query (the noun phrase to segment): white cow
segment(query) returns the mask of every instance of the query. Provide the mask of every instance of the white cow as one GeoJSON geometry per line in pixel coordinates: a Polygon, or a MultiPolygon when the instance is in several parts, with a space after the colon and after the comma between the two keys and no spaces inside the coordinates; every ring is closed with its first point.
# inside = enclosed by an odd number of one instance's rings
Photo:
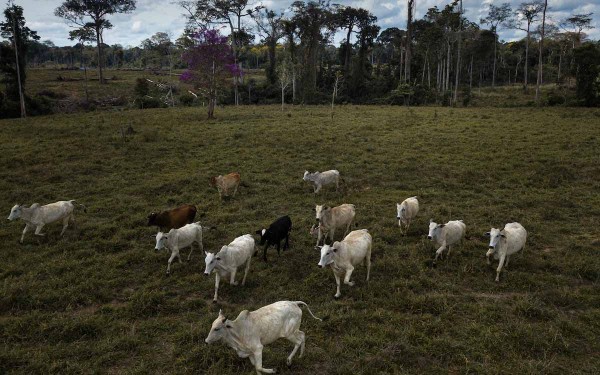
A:
{"type": "Polygon", "coordinates": [[[345,228],[344,237],[348,233],[352,222],[355,216],[355,206],[352,204],[343,204],[333,208],[323,205],[316,205],[315,211],[316,213],[316,220],[319,224],[318,229],[317,242],[315,246],[319,246],[321,239],[325,237],[323,241],[325,241],[328,234],[332,243],[334,240],[334,235],[337,228],[345,228]]]}
{"type": "Polygon", "coordinates": [[[318,266],[322,268],[330,264],[336,280],[337,288],[335,298],[341,297],[340,284],[341,277],[344,276],[344,284],[353,286],[354,282],[349,281],[355,266],[361,264],[366,263],[367,271],[366,281],[369,281],[371,262],[372,238],[367,229],[351,231],[341,242],[336,242],[331,246],[327,245],[321,246],[321,257],[318,266]]]}
{"type": "Polygon", "coordinates": [[[168,261],[168,265],[166,273],[170,275],[170,267],[173,260],[177,257],[180,263],[182,263],[180,253],[179,255],[179,250],[189,246],[192,247],[188,256],[188,261],[190,260],[194,247],[194,243],[198,244],[201,250],[203,250],[202,237],[202,233],[203,229],[199,222],[189,224],[177,229],[171,229],[168,233],[160,232],[156,235],[156,243],[155,250],[158,251],[164,248],[171,251],[171,255],[168,261]]]}
{"type": "Polygon", "coordinates": [[[314,186],[314,193],[316,194],[320,191],[323,186],[334,183],[336,184],[336,191],[338,190],[339,186],[340,173],[336,170],[329,170],[324,172],[318,172],[310,173],[307,171],[304,172],[303,180],[312,182],[314,186]]]}
{"type": "Polygon", "coordinates": [[[419,203],[416,196],[405,199],[401,204],[397,204],[397,214],[398,224],[402,233],[402,227],[404,224],[406,228],[405,233],[407,233],[410,226],[411,222],[416,216],[419,210],[419,203]]]}
{"type": "Polygon", "coordinates": [[[26,224],[19,243],[23,243],[24,237],[27,231],[35,228],[35,235],[40,236],[46,236],[41,231],[45,225],[61,220],[63,224],[63,228],[60,234],[62,236],[66,230],[70,221],[75,222],[74,211],[75,205],[81,206],[87,212],[86,207],[73,200],[67,201],[60,201],[42,206],[37,203],[32,204],[29,208],[18,204],[12,207],[8,220],[22,219],[26,224]]]}
{"type": "Polygon", "coordinates": [[[430,219],[428,239],[433,240],[436,246],[441,246],[437,249],[434,264],[442,254],[446,247],[448,248],[447,256],[449,256],[452,245],[460,241],[464,237],[466,230],[466,226],[462,220],[458,220],[450,221],[445,224],[437,224],[430,219]]]}
{"type": "Polygon", "coordinates": [[[496,273],[496,277],[495,281],[499,283],[499,277],[502,270],[503,266],[508,266],[511,255],[523,249],[525,245],[527,237],[527,232],[521,224],[516,222],[506,224],[502,230],[491,227],[491,231],[486,233],[490,238],[489,248],[486,254],[488,264],[491,264],[490,258],[493,254],[495,259],[499,259],[499,264],[496,273]]]}
{"type": "Polygon", "coordinates": [[[240,358],[249,358],[254,366],[257,374],[266,373],[276,373],[275,369],[262,368],[262,353],[264,346],[284,337],[295,345],[287,360],[287,365],[291,366],[292,360],[298,349],[300,349],[300,357],[302,357],[305,349],[305,333],[299,330],[301,324],[302,312],[300,306],[305,306],[313,318],[320,320],[310,310],[307,304],[301,301],[280,301],[251,312],[247,310],[242,311],[234,321],[228,320],[219,310],[219,316],[212,324],[211,329],[205,341],[209,344],[222,340],[236,351],[240,358]]]}
{"type": "Polygon", "coordinates": [[[252,256],[255,252],[255,241],[251,234],[246,234],[235,239],[228,245],[222,247],[220,251],[216,254],[205,252],[205,275],[209,275],[214,269],[215,273],[215,290],[213,302],[217,302],[219,284],[221,278],[227,278],[229,275],[229,282],[233,285],[239,285],[235,280],[238,267],[246,263],[244,275],[242,281],[242,285],[244,285],[250,266],[252,256]]]}

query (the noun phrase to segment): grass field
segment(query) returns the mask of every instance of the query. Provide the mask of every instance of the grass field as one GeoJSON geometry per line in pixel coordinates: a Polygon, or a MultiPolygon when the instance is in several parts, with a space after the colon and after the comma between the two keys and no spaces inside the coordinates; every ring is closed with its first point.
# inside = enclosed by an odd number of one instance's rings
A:
{"type": "Polygon", "coordinates": [[[220,307],[232,320],[239,312],[286,299],[306,301],[316,315],[329,318],[321,324],[305,312],[302,327],[307,336],[306,353],[287,370],[284,360],[293,347],[285,339],[265,348],[263,364],[285,374],[483,373],[598,373],[600,366],[600,230],[600,111],[596,109],[467,109],[339,106],[333,122],[324,107],[293,107],[282,113],[275,106],[218,109],[216,121],[206,122],[204,110],[196,108],[91,113],[1,121],[0,200],[6,217],[13,204],[75,199],[88,206],[88,213],[77,214],[77,225],[59,239],[60,225],[47,226],[48,238],[40,243],[30,235],[19,245],[23,222],[6,222],[0,227],[3,261],[0,265],[0,373],[154,373],[251,374],[254,368],[223,344],[208,346],[203,342],[220,307]],[[294,224],[290,250],[278,257],[271,248],[268,265],[254,257],[245,287],[221,284],[219,305],[213,305],[214,277],[205,278],[203,257],[197,252],[189,263],[174,263],[172,276],[165,276],[168,254],[154,252],[153,229],[145,226],[147,213],[183,203],[198,204],[202,222],[219,228],[204,235],[204,248],[214,252],[237,236],[262,228],[280,215],[289,213],[294,224]],[[342,298],[334,301],[335,283],[331,270],[317,269],[319,257],[308,231],[314,220],[313,206],[352,203],[357,207],[358,228],[368,228],[374,237],[372,277],[367,286],[363,266],[354,272],[355,287],[342,286],[342,298]],[[487,240],[482,233],[511,221],[520,221],[530,233],[525,251],[513,257],[499,284],[494,282],[495,268],[486,265],[487,240]],[[464,219],[468,237],[434,268],[430,266],[435,247],[425,238],[430,217],[440,221],[464,219]],[[340,170],[346,181],[340,194],[327,187],[317,198],[301,178],[304,171],[332,169],[340,170]],[[235,198],[221,202],[208,183],[209,176],[238,170],[246,184],[235,198]],[[421,210],[407,237],[401,236],[397,227],[395,203],[414,195],[420,196],[421,210]],[[137,132],[129,142],[123,142],[119,128],[130,124],[137,132]]]}

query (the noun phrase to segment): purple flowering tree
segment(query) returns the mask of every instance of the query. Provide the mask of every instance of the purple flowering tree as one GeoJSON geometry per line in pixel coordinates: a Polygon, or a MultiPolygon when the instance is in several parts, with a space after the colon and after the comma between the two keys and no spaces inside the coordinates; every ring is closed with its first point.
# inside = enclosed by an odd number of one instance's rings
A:
{"type": "Polygon", "coordinates": [[[235,56],[226,36],[221,35],[218,29],[202,29],[193,36],[194,45],[188,48],[183,55],[183,60],[188,64],[188,69],[181,75],[180,79],[185,82],[192,84],[204,96],[208,99],[208,119],[214,118],[214,110],[219,95],[227,87],[233,85],[234,79],[242,75],[242,71],[235,63],[235,56]]]}

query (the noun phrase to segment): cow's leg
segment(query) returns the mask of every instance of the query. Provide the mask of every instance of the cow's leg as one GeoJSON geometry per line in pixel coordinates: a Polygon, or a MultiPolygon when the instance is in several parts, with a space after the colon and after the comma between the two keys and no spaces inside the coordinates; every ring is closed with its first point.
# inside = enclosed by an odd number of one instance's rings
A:
{"type": "Polygon", "coordinates": [[[168,275],[170,274],[170,270],[171,264],[174,259],[179,256],[179,252],[177,248],[174,248],[172,251],[172,253],[168,261],[167,274],[168,275]]]}
{"type": "Polygon", "coordinates": [[[298,330],[297,332],[286,338],[290,341],[295,344],[294,348],[291,353],[288,357],[286,362],[289,368],[292,364],[292,360],[298,349],[300,349],[303,345],[305,339],[305,335],[304,332],[298,330]]]}
{"type": "Polygon", "coordinates": [[[35,231],[35,235],[40,236],[45,236],[45,234],[43,233],[41,233],[41,231],[45,225],[46,224],[38,224],[35,231]]]}
{"type": "Polygon", "coordinates": [[[216,303],[217,302],[218,292],[220,280],[220,276],[219,272],[215,272],[215,291],[213,301],[214,302],[216,303]]]}
{"type": "Polygon", "coordinates": [[[280,249],[281,241],[280,239],[277,243],[277,251],[279,257],[280,255],[280,249]]]}
{"type": "Polygon", "coordinates": [[[339,179],[336,179],[336,193],[338,191],[339,187],[339,179]]]}
{"type": "Polygon", "coordinates": [[[498,282],[499,282],[500,272],[501,274],[502,269],[506,256],[506,254],[502,254],[500,259],[498,267],[496,271],[497,273],[495,281],[498,282]]]}
{"type": "Polygon", "coordinates": [[[28,230],[31,230],[33,227],[34,226],[30,224],[26,224],[25,228],[23,230],[21,238],[19,242],[22,244],[24,240],[24,237],[28,230]]]}
{"type": "Polygon", "coordinates": [[[366,279],[367,283],[369,281],[371,264],[371,259],[372,245],[370,245],[368,251],[366,255],[366,260],[367,274],[366,279]]]}
{"type": "Polygon", "coordinates": [[[319,184],[315,184],[314,189],[314,193],[317,194],[321,189],[321,185],[319,184]]]}
{"type": "Polygon", "coordinates": [[[434,261],[434,263],[436,262],[438,258],[442,255],[442,253],[446,247],[446,245],[445,243],[437,249],[436,254],[434,261]]]}
{"type": "Polygon", "coordinates": [[[334,239],[334,237],[335,229],[336,228],[332,227],[329,233],[329,236],[331,243],[332,246],[335,240],[334,239]]]}
{"type": "Polygon", "coordinates": [[[285,242],[283,248],[284,251],[288,249],[289,249],[289,231],[286,235],[285,242]]]}
{"type": "MultiPolygon", "coordinates": [[[[192,253],[194,249],[194,243],[191,244],[191,249],[189,254],[187,260],[190,261],[192,253]]],[[[202,248],[201,249],[202,251],[202,248]]]]}
{"type": "Polygon", "coordinates": [[[263,259],[266,263],[267,261],[267,250],[269,246],[269,242],[267,241],[263,251],[263,259]]]}
{"type": "Polygon", "coordinates": [[[349,222],[346,227],[346,229],[343,237],[345,238],[345,236],[349,233],[352,222],[349,222]]]}
{"type": "Polygon", "coordinates": [[[232,195],[234,198],[237,192],[238,186],[240,185],[236,185],[234,189],[233,195],[232,195]]]}
{"type": "Polygon", "coordinates": [[[269,373],[271,374],[277,372],[273,369],[262,368],[262,351],[263,347],[262,345],[254,351],[255,368],[257,372],[257,374],[264,373],[269,373]]]}
{"type": "Polygon", "coordinates": [[[322,238],[322,229],[321,231],[320,225],[318,229],[317,241],[315,247],[316,248],[318,248],[320,242],[322,238]]]}
{"type": "Polygon", "coordinates": [[[237,267],[234,267],[230,274],[230,284],[233,285],[237,285],[239,284],[235,281],[235,277],[237,272],[237,267]]]}
{"type": "Polygon", "coordinates": [[[450,253],[451,249],[451,245],[448,245],[447,258],[449,258],[450,253]]]}
{"type": "Polygon", "coordinates": [[[340,274],[336,271],[334,269],[334,275],[336,282],[337,288],[336,293],[334,296],[335,298],[339,298],[341,295],[341,279],[340,274]]]}
{"type": "Polygon", "coordinates": [[[510,255],[507,255],[505,265],[504,263],[504,268],[506,268],[508,266],[510,258],[510,255]]]}
{"type": "Polygon", "coordinates": [[[246,278],[250,267],[251,259],[253,258],[249,257],[248,258],[245,269],[244,274],[243,280],[242,281],[242,285],[245,285],[246,278]]]}
{"type": "Polygon", "coordinates": [[[410,218],[408,221],[407,219],[407,222],[405,232],[406,236],[408,233],[411,222],[410,218]]]}
{"type": "Polygon", "coordinates": [[[351,282],[350,279],[352,273],[354,269],[355,268],[351,265],[350,264],[346,270],[346,271],[344,279],[344,284],[346,284],[350,286],[354,286],[354,282],[351,282]]]}

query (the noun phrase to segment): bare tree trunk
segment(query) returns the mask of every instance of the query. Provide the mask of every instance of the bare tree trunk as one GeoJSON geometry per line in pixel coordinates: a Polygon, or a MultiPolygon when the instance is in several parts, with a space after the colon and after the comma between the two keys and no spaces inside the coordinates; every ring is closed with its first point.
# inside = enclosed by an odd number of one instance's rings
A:
{"type": "Polygon", "coordinates": [[[538,106],[541,104],[540,95],[540,86],[542,85],[543,77],[543,46],[545,30],[545,22],[547,6],[547,0],[545,0],[544,5],[542,25],[540,42],[539,51],[539,64],[536,87],[536,92],[535,99],[538,106]]]}
{"type": "Polygon", "coordinates": [[[473,55],[471,55],[470,65],[469,72],[469,91],[473,90],[472,89],[472,85],[473,71],[473,55]]]}
{"type": "Polygon", "coordinates": [[[494,27],[494,59],[493,63],[492,80],[492,86],[494,89],[495,85],[495,78],[496,70],[497,50],[497,37],[496,30],[494,27]]]}
{"type": "Polygon", "coordinates": [[[101,36],[100,27],[96,26],[95,30],[96,30],[97,52],[98,58],[98,62],[99,80],[100,84],[104,84],[105,83],[103,75],[103,71],[102,50],[102,40],[101,36]]]}
{"type": "Polygon", "coordinates": [[[17,76],[19,96],[20,100],[20,104],[21,118],[26,118],[26,110],[22,85],[21,78],[21,72],[19,61],[18,49],[17,42],[17,37],[16,26],[17,26],[15,17],[13,12],[13,39],[15,54],[15,60],[17,76]]]}
{"type": "Polygon", "coordinates": [[[405,81],[410,84],[411,76],[411,70],[410,72],[411,64],[411,51],[412,29],[412,23],[414,12],[414,6],[415,0],[408,0],[408,8],[407,12],[408,12],[407,22],[406,45],[406,51],[405,74],[405,81]]]}
{"type": "Polygon", "coordinates": [[[459,27],[458,37],[457,56],[455,76],[454,95],[454,101],[456,104],[458,93],[459,80],[460,72],[461,55],[462,39],[462,17],[463,9],[462,0],[460,0],[459,13],[460,20],[459,27]]]}
{"type": "Polygon", "coordinates": [[[527,36],[525,53],[524,72],[524,92],[527,93],[528,91],[528,56],[530,40],[530,22],[528,19],[527,28],[527,36]]]}

